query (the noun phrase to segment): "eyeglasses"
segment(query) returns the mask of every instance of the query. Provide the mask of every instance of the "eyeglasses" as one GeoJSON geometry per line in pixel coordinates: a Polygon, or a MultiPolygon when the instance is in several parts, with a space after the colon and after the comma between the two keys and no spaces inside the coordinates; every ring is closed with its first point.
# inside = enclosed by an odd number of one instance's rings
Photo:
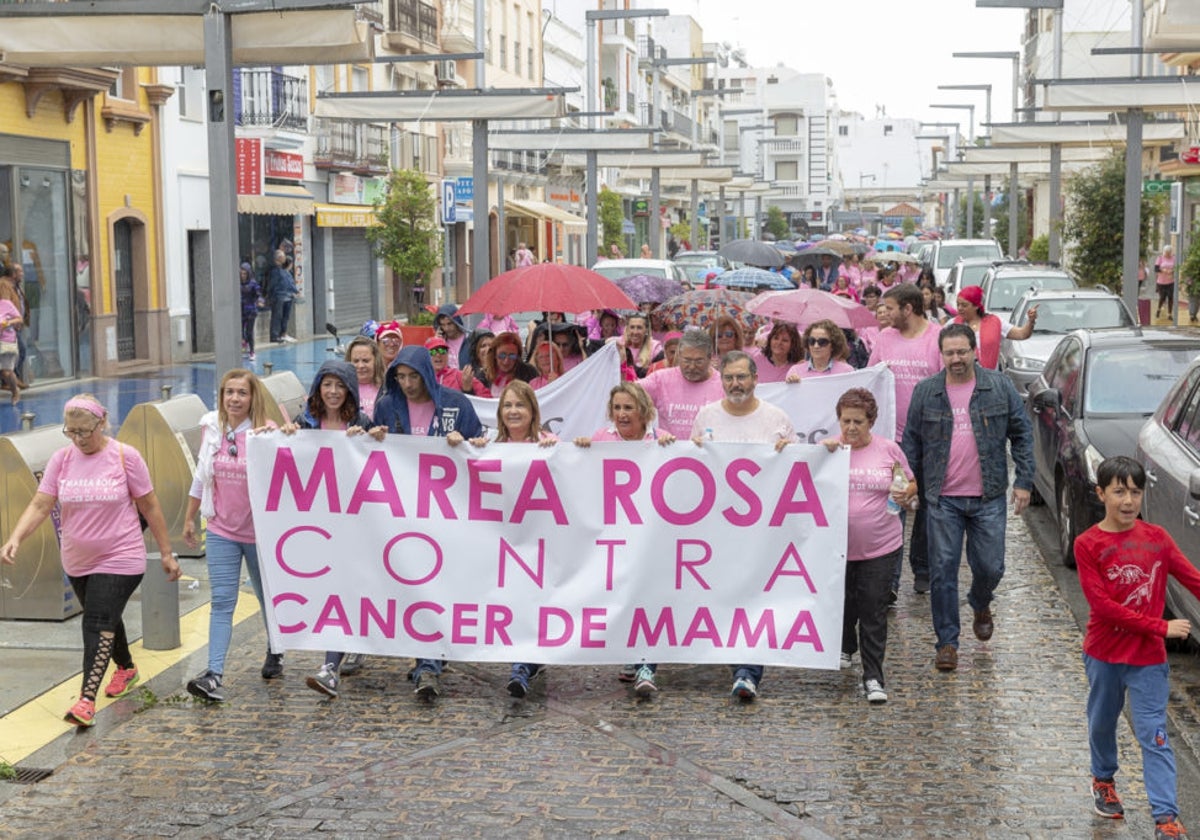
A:
{"type": "Polygon", "coordinates": [[[690,357],[679,355],[677,357],[679,366],[684,367],[702,367],[710,364],[711,360],[707,357],[690,357]]]}
{"type": "Polygon", "coordinates": [[[498,352],[496,356],[498,360],[515,360],[519,358],[519,354],[515,353],[498,352]]]}
{"type": "Polygon", "coordinates": [[[736,337],[736,332],[732,330],[724,330],[717,333],[718,337],[725,338],[732,338],[736,337]]]}
{"type": "Polygon", "coordinates": [[[807,341],[808,346],[826,347],[830,345],[832,341],[828,338],[820,337],[810,337],[807,341]]]}
{"type": "Polygon", "coordinates": [[[739,373],[735,374],[722,374],[721,378],[723,382],[736,382],[740,383],[749,381],[752,377],[752,375],[748,373],[739,373]]]}
{"type": "Polygon", "coordinates": [[[434,347],[429,350],[431,355],[441,355],[448,354],[448,348],[442,347],[434,347]]]}
{"type": "Polygon", "coordinates": [[[238,453],[238,448],[236,444],[236,434],[232,431],[228,431],[225,435],[225,439],[229,444],[227,451],[227,454],[232,457],[237,457],[238,453]]]}
{"type": "Polygon", "coordinates": [[[73,429],[64,426],[62,430],[63,435],[71,439],[80,440],[90,437],[96,430],[101,425],[102,421],[99,421],[90,428],[85,430],[73,429]]]}

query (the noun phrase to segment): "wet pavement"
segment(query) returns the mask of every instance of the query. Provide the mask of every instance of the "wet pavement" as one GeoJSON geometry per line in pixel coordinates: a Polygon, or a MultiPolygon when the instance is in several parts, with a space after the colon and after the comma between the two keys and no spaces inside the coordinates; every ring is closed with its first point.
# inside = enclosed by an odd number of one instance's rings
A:
{"type": "MultiPolygon", "coordinates": [[[[927,596],[913,594],[908,580],[890,622],[886,706],[869,706],[860,694],[858,673],[769,668],[757,703],[731,703],[727,668],[663,666],[658,696],[637,702],[609,667],[554,667],[526,701],[514,701],[504,693],[505,666],[459,662],[443,679],[444,694],[432,705],[417,701],[405,677],[408,661],[377,658],[343,681],[341,697],[329,701],[303,685],[321,657],[310,653],[288,655],[284,679],[266,683],[258,676],[265,636],[256,614],[239,624],[225,679],[229,703],[211,707],[190,699],[182,685],[204,666],[203,650],[165,670],[140,691],[103,709],[95,729],[66,733],[18,764],[54,773],[33,785],[0,784],[0,827],[6,837],[297,837],[301,836],[592,837],[1150,837],[1153,830],[1129,726],[1122,724],[1120,789],[1129,818],[1115,823],[1092,816],[1084,707],[1086,692],[1077,622],[1040,555],[1024,520],[1009,520],[1008,572],[995,601],[996,634],[987,644],[970,637],[969,607],[957,673],[935,672],[927,596]]],[[[1200,803],[1184,802],[1183,823],[1200,821],[1200,803]]],[[[1189,704],[1180,720],[1194,737],[1195,716],[1189,704]]]]}

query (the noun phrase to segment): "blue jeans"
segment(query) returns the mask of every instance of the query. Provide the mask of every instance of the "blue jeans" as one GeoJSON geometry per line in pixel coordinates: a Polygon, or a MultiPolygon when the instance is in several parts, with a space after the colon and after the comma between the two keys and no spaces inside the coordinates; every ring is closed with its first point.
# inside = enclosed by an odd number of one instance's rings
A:
{"type": "Polygon", "coordinates": [[[276,299],[271,302],[270,340],[277,343],[283,335],[287,334],[293,305],[293,300],[289,298],[285,300],[276,299]]]}
{"type": "Polygon", "coordinates": [[[239,593],[242,562],[244,556],[252,588],[258,600],[265,627],[266,617],[263,609],[263,593],[255,543],[237,542],[208,531],[206,547],[211,596],[209,632],[209,670],[217,674],[223,674],[226,656],[232,635],[232,620],[239,593]]]}
{"type": "Polygon", "coordinates": [[[1166,733],[1167,722],[1166,711],[1169,691],[1168,664],[1136,666],[1104,662],[1084,654],[1085,671],[1090,685],[1087,708],[1092,775],[1101,779],[1112,779],[1119,768],[1116,731],[1127,691],[1131,710],[1132,727],[1142,752],[1144,785],[1154,818],[1158,821],[1178,814],[1175,758],[1166,733]]]}
{"type": "Polygon", "coordinates": [[[965,536],[967,561],[972,574],[972,582],[968,594],[968,604],[977,611],[989,608],[995,590],[1003,576],[1007,504],[1004,495],[984,503],[980,497],[941,496],[937,504],[927,506],[927,518],[930,560],[931,603],[933,623],[939,648],[946,645],[958,646],[960,624],[958,584],[958,576],[965,536]]]}

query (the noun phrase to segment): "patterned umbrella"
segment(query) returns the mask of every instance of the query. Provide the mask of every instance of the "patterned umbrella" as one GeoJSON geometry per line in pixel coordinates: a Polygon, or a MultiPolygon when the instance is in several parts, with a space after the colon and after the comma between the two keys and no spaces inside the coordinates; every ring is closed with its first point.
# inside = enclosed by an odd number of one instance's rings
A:
{"type": "Polygon", "coordinates": [[[728,316],[739,322],[744,329],[756,330],[767,321],[745,310],[745,304],[753,297],[752,293],[722,289],[710,289],[687,292],[667,300],[656,310],[671,327],[681,330],[688,326],[707,327],[720,316],[728,316]]]}
{"type": "Polygon", "coordinates": [[[637,274],[620,278],[613,281],[631,300],[638,304],[649,302],[654,303],[660,303],[683,292],[683,286],[679,281],[668,277],[645,274],[637,274]]]}
{"type": "Polygon", "coordinates": [[[722,273],[710,281],[710,285],[742,290],[759,291],[764,289],[779,290],[788,290],[796,288],[795,284],[780,274],[755,268],[748,267],[722,273]]]}
{"type": "Polygon", "coordinates": [[[856,329],[877,325],[876,317],[864,306],[848,299],[819,290],[802,288],[790,291],[766,292],[759,294],[745,304],[748,311],[767,318],[795,324],[801,328],[816,321],[828,319],[841,328],[856,329]]]}

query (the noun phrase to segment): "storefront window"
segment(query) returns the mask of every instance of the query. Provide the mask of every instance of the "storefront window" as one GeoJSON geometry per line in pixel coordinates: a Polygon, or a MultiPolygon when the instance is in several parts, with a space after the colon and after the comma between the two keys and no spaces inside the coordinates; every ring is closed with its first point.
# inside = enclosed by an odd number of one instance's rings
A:
{"type": "Polygon", "coordinates": [[[264,284],[272,266],[275,250],[282,250],[291,258],[293,254],[293,241],[295,229],[295,217],[290,215],[262,215],[243,213],[238,215],[239,225],[239,262],[249,262],[254,268],[255,275],[259,282],[264,284]]]}
{"type": "Polygon", "coordinates": [[[20,167],[17,171],[17,229],[13,233],[21,238],[20,261],[24,271],[24,285],[31,318],[26,332],[28,361],[36,378],[61,378],[75,374],[74,310],[76,303],[74,292],[74,275],[70,251],[66,171],[20,167]]]}

